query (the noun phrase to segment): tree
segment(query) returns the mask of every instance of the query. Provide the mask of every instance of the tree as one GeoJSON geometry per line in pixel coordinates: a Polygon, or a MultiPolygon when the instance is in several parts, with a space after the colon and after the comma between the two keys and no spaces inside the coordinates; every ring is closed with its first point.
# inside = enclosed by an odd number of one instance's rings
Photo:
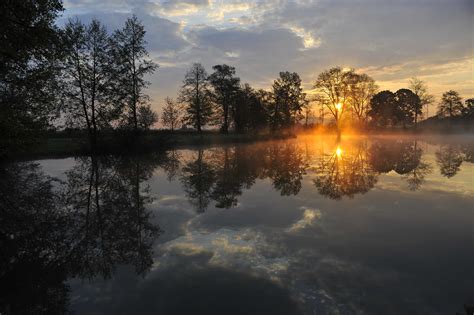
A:
{"type": "Polygon", "coordinates": [[[58,92],[60,63],[59,62],[62,57],[61,40],[61,32],[55,24],[55,20],[63,8],[60,0],[45,0],[41,1],[27,0],[22,1],[10,0],[0,1],[0,36],[1,40],[0,51],[0,158],[9,154],[13,151],[25,148],[36,140],[41,131],[50,126],[51,121],[56,115],[59,102],[58,92]]]}
{"type": "Polygon", "coordinates": [[[353,69],[348,70],[344,70],[340,67],[334,67],[319,74],[314,86],[317,92],[323,100],[323,104],[327,107],[334,118],[338,127],[341,119],[349,104],[352,86],[355,80],[356,76],[353,69]]]}
{"type": "Polygon", "coordinates": [[[470,99],[465,100],[465,106],[463,111],[463,115],[467,117],[474,117],[474,98],[470,98],[470,99]]]}
{"type": "Polygon", "coordinates": [[[152,74],[158,67],[149,57],[148,52],[145,47],[147,43],[144,38],[146,32],[143,26],[135,15],[127,20],[123,29],[115,31],[111,39],[111,51],[114,61],[113,73],[115,82],[113,88],[118,101],[123,102],[127,113],[122,118],[122,124],[127,128],[133,128],[135,135],[139,129],[139,114],[140,108],[147,105],[149,98],[143,91],[150,83],[144,79],[146,75],[152,74]]]}
{"type": "Polygon", "coordinates": [[[164,126],[169,128],[173,131],[181,119],[181,109],[179,105],[172,99],[168,97],[165,100],[165,107],[163,108],[162,115],[161,119],[164,126]]]}
{"type": "Polygon", "coordinates": [[[287,72],[280,72],[279,77],[273,84],[274,108],[272,114],[271,121],[272,129],[275,130],[280,127],[288,128],[300,119],[301,112],[305,103],[306,94],[302,92],[301,80],[298,74],[294,72],[293,73],[287,72]]]}
{"type": "Polygon", "coordinates": [[[309,125],[310,121],[314,121],[315,116],[314,113],[311,103],[310,104],[309,100],[306,100],[303,106],[303,112],[304,126],[307,128],[309,125]]]}
{"type": "Polygon", "coordinates": [[[187,73],[186,73],[180,93],[179,98],[179,102],[186,103],[186,115],[184,116],[184,120],[192,125],[201,133],[203,127],[211,120],[213,113],[212,102],[211,104],[208,76],[203,66],[199,63],[195,63],[187,73]]]}
{"type": "Polygon", "coordinates": [[[409,89],[399,89],[395,94],[397,108],[396,112],[399,116],[399,120],[402,121],[404,128],[406,124],[411,124],[414,122],[416,126],[418,115],[422,114],[422,107],[421,103],[420,98],[409,89]]]}
{"type": "Polygon", "coordinates": [[[137,117],[137,126],[138,130],[147,130],[151,128],[158,120],[158,114],[154,111],[152,110],[150,104],[145,104],[147,105],[143,105],[138,108],[137,117]]]}
{"type": "Polygon", "coordinates": [[[91,145],[96,148],[98,132],[100,129],[111,128],[114,121],[118,120],[122,108],[112,101],[113,93],[111,94],[109,37],[105,28],[95,19],[87,26],[77,20],[70,20],[66,26],[65,35],[67,44],[64,68],[65,90],[66,101],[64,109],[69,125],[87,128],[91,145]]]}
{"type": "Polygon", "coordinates": [[[438,116],[443,117],[448,117],[453,118],[451,117],[457,116],[461,114],[464,108],[462,103],[462,99],[459,95],[459,93],[453,90],[443,93],[441,101],[438,107],[438,116]]]}
{"type": "Polygon", "coordinates": [[[228,133],[229,123],[229,118],[232,105],[235,103],[234,100],[239,89],[240,78],[234,77],[235,73],[235,68],[224,64],[222,65],[215,65],[213,68],[214,72],[209,76],[209,80],[213,88],[213,96],[214,100],[219,107],[220,105],[220,109],[223,121],[222,120],[221,133],[228,133]]]}
{"type": "Polygon", "coordinates": [[[354,80],[353,84],[350,84],[350,102],[351,108],[353,112],[356,116],[360,124],[366,121],[369,108],[370,101],[376,92],[378,88],[373,79],[369,76],[365,74],[354,74],[354,80]]]}
{"type": "Polygon", "coordinates": [[[382,127],[391,126],[395,125],[398,121],[399,114],[397,113],[398,109],[397,110],[395,94],[390,91],[386,90],[378,93],[373,96],[370,101],[370,108],[368,112],[371,122],[375,126],[382,127]]]}
{"type": "Polygon", "coordinates": [[[421,80],[415,77],[414,77],[410,80],[410,84],[409,87],[420,99],[421,105],[422,107],[426,107],[426,117],[427,119],[429,115],[428,106],[434,102],[434,96],[428,93],[427,85],[421,80]]]}
{"type": "Polygon", "coordinates": [[[266,91],[262,90],[256,91],[251,88],[249,84],[244,84],[239,90],[235,99],[231,114],[232,114],[233,121],[236,132],[241,133],[251,130],[256,131],[263,128],[267,125],[267,101],[270,97],[266,91]]]}

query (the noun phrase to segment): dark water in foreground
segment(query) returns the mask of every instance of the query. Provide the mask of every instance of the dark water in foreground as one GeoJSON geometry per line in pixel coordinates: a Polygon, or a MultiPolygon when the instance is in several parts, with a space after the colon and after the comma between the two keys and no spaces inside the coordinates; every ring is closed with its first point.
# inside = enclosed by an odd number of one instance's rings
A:
{"type": "Polygon", "coordinates": [[[474,137],[431,138],[427,141],[405,138],[343,138],[339,144],[332,138],[304,137],[297,140],[179,150],[143,156],[82,157],[11,164],[0,170],[0,192],[0,314],[53,314],[71,311],[81,314],[465,314],[464,304],[474,304],[474,137]]]}

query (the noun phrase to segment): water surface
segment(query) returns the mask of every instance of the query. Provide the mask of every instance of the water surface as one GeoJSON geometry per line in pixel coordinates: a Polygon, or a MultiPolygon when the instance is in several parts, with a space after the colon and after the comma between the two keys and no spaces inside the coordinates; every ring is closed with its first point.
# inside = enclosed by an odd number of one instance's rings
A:
{"type": "Polygon", "coordinates": [[[54,314],[69,311],[79,314],[446,314],[464,314],[464,305],[474,304],[474,137],[430,137],[423,140],[405,137],[343,137],[339,143],[333,137],[308,137],[285,141],[180,149],[140,156],[84,157],[13,163],[2,168],[1,252],[2,258],[0,311],[54,314]]]}

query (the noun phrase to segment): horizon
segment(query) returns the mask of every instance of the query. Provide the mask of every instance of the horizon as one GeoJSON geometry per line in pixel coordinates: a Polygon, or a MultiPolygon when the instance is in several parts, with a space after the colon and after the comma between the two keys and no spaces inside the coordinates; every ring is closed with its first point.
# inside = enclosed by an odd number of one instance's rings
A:
{"type": "Polygon", "coordinates": [[[188,0],[180,1],[114,1],[92,2],[84,0],[68,0],[63,3],[65,9],[58,20],[58,25],[63,26],[67,19],[77,17],[85,23],[96,17],[111,31],[122,26],[126,18],[134,14],[143,22],[146,32],[147,47],[152,58],[159,66],[158,70],[148,78],[151,84],[148,89],[153,110],[161,112],[165,97],[176,98],[185,73],[194,62],[200,62],[210,74],[212,65],[225,63],[234,66],[243,83],[248,83],[257,88],[269,89],[280,71],[294,71],[300,75],[305,92],[311,94],[312,86],[318,74],[335,65],[372,75],[380,89],[393,91],[408,87],[410,78],[416,77],[427,83],[429,92],[435,96],[435,102],[429,108],[430,117],[434,114],[442,93],[449,90],[457,90],[464,100],[474,96],[472,33],[465,30],[472,28],[472,2],[460,0],[455,1],[381,2],[366,0],[355,3],[351,1],[282,1],[278,4],[273,1],[258,1],[250,3],[239,1],[188,0]]]}

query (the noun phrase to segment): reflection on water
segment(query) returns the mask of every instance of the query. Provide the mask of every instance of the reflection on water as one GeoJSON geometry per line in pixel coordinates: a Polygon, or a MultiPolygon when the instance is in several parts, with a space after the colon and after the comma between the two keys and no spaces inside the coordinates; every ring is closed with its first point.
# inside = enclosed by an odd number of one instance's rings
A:
{"type": "Polygon", "coordinates": [[[0,313],[15,314],[52,314],[66,312],[69,293],[64,281],[73,277],[92,278],[100,275],[105,278],[110,277],[118,264],[129,264],[134,266],[137,273],[142,274],[152,266],[151,247],[159,232],[159,228],[149,222],[150,212],[144,206],[151,201],[147,189],[140,183],[150,177],[156,164],[148,163],[144,165],[137,159],[84,157],[78,158],[72,168],[66,172],[66,179],[62,181],[46,176],[36,163],[23,163],[11,164],[3,168],[0,185],[1,189],[1,249],[2,253],[0,313]]]}
{"type": "Polygon", "coordinates": [[[91,157],[49,161],[9,163],[0,169],[0,257],[0,313],[56,314],[72,310],[83,314],[180,313],[311,314],[315,313],[372,314],[428,313],[433,314],[463,312],[463,304],[474,303],[473,202],[473,139],[435,139],[431,141],[397,138],[374,139],[356,138],[341,140],[312,137],[298,140],[177,150],[152,155],[91,157]]]}

